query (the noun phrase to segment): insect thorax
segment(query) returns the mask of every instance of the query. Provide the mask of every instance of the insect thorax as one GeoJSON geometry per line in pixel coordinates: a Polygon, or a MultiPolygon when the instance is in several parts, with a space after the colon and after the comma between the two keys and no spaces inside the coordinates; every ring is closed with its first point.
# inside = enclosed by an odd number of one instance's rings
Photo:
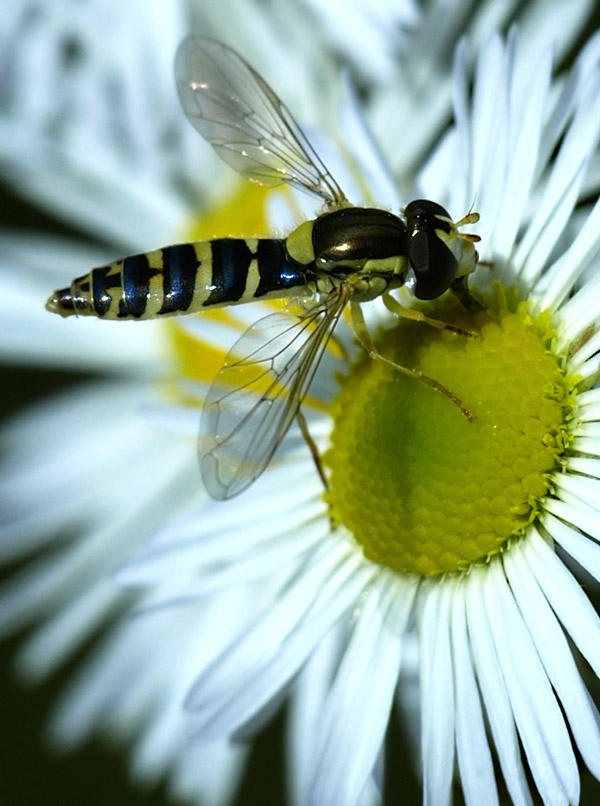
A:
{"type": "Polygon", "coordinates": [[[305,222],[287,237],[286,246],[289,256],[300,265],[313,266],[321,277],[329,276],[333,281],[343,282],[351,276],[354,289],[354,296],[358,301],[374,298],[391,286],[400,286],[404,281],[407,270],[408,233],[404,221],[391,213],[375,208],[345,207],[319,216],[313,221],[305,222]]]}

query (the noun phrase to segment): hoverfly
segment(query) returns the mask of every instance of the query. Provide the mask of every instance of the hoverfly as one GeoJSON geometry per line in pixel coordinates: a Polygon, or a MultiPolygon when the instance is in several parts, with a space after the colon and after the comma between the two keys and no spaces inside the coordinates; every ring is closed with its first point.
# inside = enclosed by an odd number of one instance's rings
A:
{"type": "MultiPolygon", "coordinates": [[[[296,417],[318,463],[318,456],[299,409],[332,333],[348,302],[357,336],[373,358],[383,360],[370,339],[359,304],[381,296],[393,311],[441,327],[450,327],[401,306],[388,292],[405,284],[411,275],[416,298],[428,300],[452,289],[468,308],[476,305],[467,288],[467,276],[476,269],[478,256],[473,244],[479,237],[460,232],[458,228],[479,219],[475,212],[454,223],[445,209],[433,201],[413,200],[398,216],[380,208],[352,206],[289,112],[270,87],[241,56],[222,43],[191,36],[180,45],[175,62],[178,94],[188,120],[230,166],[247,179],[270,187],[286,183],[318,196],[326,204],[323,213],[303,223],[283,239],[221,238],[171,246],[125,258],[90,271],[50,297],[46,308],[62,315],[91,315],[105,319],[141,319],[199,312],[210,308],[283,297],[303,300],[306,311],[298,316],[275,312],[252,325],[233,346],[208,393],[202,415],[200,449],[203,481],[212,497],[225,500],[243,491],[263,472],[296,417]]],[[[435,380],[394,364],[398,370],[413,375],[444,393],[472,420],[462,402],[435,380]]]]}

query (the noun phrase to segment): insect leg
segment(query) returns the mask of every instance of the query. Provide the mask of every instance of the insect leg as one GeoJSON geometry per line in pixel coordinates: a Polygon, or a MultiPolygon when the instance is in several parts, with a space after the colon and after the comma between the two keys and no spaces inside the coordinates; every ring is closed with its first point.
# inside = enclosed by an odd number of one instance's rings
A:
{"type": "MultiPolygon", "coordinates": [[[[472,311],[485,310],[486,306],[475,296],[473,294],[468,287],[467,275],[466,275],[457,279],[451,284],[450,289],[457,297],[461,303],[467,310],[472,311]]],[[[478,265],[492,265],[479,260],[478,265]]]]}
{"type": "Polygon", "coordinates": [[[300,408],[297,409],[296,418],[303,437],[308,446],[313,458],[319,475],[326,490],[330,489],[325,475],[321,459],[318,448],[311,435],[305,418],[300,408]]]}
{"type": "Polygon", "coordinates": [[[394,298],[388,291],[381,296],[385,305],[391,312],[400,317],[428,324],[438,329],[448,330],[457,334],[471,338],[478,338],[477,334],[471,331],[455,326],[450,325],[444,322],[426,316],[422,311],[405,307],[394,298]]]}
{"type": "Polygon", "coordinates": [[[436,380],[416,370],[405,367],[381,355],[378,351],[369,332],[359,303],[351,301],[350,306],[353,327],[357,337],[371,359],[387,364],[403,374],[420,380],[443,394],[453,402],[462,412],[469,422],[473,422],[476,418],[456,395],[436,380]]]}

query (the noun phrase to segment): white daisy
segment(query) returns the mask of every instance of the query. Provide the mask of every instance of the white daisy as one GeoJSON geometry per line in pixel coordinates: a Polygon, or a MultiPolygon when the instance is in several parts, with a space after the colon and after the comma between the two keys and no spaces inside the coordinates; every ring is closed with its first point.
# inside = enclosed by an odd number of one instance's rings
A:
{"type": "MultiPolygon", "coordinates": [[[[245,734],[291,688],[296,701],[292,728],[293,790],[298,804],[376,803],[381,782],[383,743],[397,687],[405,638],[414,628],[419,640],[421,753],[425,803],[450,803],[455,764],[468,804],[499,802],[491,748],[514,804],[531,803],[526,765],[544,804],[579,802],[577,750],[593,775],[600,779],[600,732],[597,715],[567,639],[600,676],[600,619],[555,548],[559,547],[599,579],[595,537],[600,536],[600,457],[594,428],[600,416],[598,391],[597,274],[591,269],[598,249],[598,201],[580,227],[570,226],[600,139],[600,36],[590,40],[566,78],[552,82],[552,47],[541,53],[532,72],[525,39],[514,34],[505,42],[493,36],[479,52],[471,98],[465,48],[458,48],[454,70],[455,123],[422,173],[418,190],[455,210],[467,210],[474,198],[481,217],[481,259],[475,283],[485,294],[487,309],[470,313],[448,298],[431,307],[433,317],[477,332],[474,340],[415,324],[392,324],[374,304],[371,321],[385,325],[378,349],[440,381],[470,407],[477,420],[471,424],[446,397],[361,355],[346,364],[341,382],[327,361],[310,393],[321,404],[311,417],[311,430],[324,456],[330,486],[325,496],[308,449],[293,435],[259,482],[226,510],[218,504],[203,506],[171,525],[120,576],[122,582],[152,584],[158,597],[170,601],[173,585],[192,613],[207,592],[244,583],[260,585],[266,605],[244,632],[200,672],[187,700],[198,740],[245,734]]],[[[351,336],[341,323],[336,333],[352,355],[351,336]]],[[[182,320],[177,324],[193,337],[202,324],[182,320]]]]}
{"type": "MultiPolygon", "coordinates": [[[[139,421],[135,412],[162,399],[153,380],[176,349],[186,380],[187,361],[195,356],[197,332],[186,324],[166,333],[151,323],[137,327],[93,323],[67,330],[36,307],[49,289],[119,251],[133,251],[180,239],[193,195],[181,172],[191,164],[196,185],[214,178],[194,155],[202,149],[191,130],[170,128],[175,117],[170,67],[151,67],[157,49],[168,62],[184,27],[161,7],[111,7],[111,15],[94,6],[27,4],[38,12],[22,16],[29,28],[6,28],[5,42],[18,42],[26,33],[32,49],[13,46],[12,79],[0,145],[6,176],[22,190],[85,229],[117,243],[104,252],[38,236],[4,238],[6,277],[2,344],[8,359],[79,366],[84,352],[87,364],[128,375],[128,381],[101,382],[27,414],[10,428],[2,492],[6,502],[5,557],[17,556],[63,536],[64,551],[15,580],[2,604],[7,628],[43,616],[49,619],[24,649],[20,666],[31,676],[45,675],[102,621],[143,605],[154,609],[151,618],[116,623],[56,717],[55,736],[69,744],[100,728],[108,728],[136,743],[136,770],[146,779],[170,773],[173,789],[191,800],[227,801],[239,773],[238,754],[219,739],[212,746],[189,744],[180,709],[181,697],[200,668],[219,669],[221,691],[227,691],[227,669],[217,657],[230,646],[248,647],[251,634],[259,661],[243,702],[237,698],[245,678],[230,665],[235,683],[228,693],[240,706],[233,725],[226,707],[206,733],[206,713],[193,720],[195,733],[224,735],[265,718],[291,675],[311,655],[302,675],[313,682],[297,687],[309,699],[298,720],[295,781],[299,797],[336,785],[336,764],[317,766],[310,737],[318,728],[340,733],[338,703],[349,695],[345,677],[359,675],[366,640],[391,663],[382,673],[382,699],[355,774],[367,782],[380,746],[375,739],[388,719],[384,700],[396,678],[397,658],[414,591],[398,574],[387,591],[375,579],[381,569],[364,561],[354,542],[339,529],[332,538],[318,480],[301,443],[291,437],[285,450],[285,475],[268,474],[233,512],[204,502],[195,522],[197,473],[190,440],[197,416],[172,407],[161,415],[170,433],[157,434],[152,421],[139,421]],[[151,554],[167,552],[155,591],[131,595],[116,594],[108,573],[151,535],[163,531],[151,554]],[[327,721],[316,724],[349,626],[347,652],[327,707],[327,721]],[[366,590],[373,591],[354,625],[335,624],[366,590]],[[387,610],[396,611],[397,629],[391,643],[377,641],[376,622],[388,630],[387,610]],[[183,609],[158,607],[163,601],[192,596],[192,603],[183,609]],[[110,25],[111,50],[104,50],[103,26],[110,25]],[[26,282],[13,274],[17,264],[27,267],[26,282]],[[278,639],[291,635],[285,653],[278,653],[278,639]],[[132,33],[142,42],[160,42],[160,48],[132,43],[132,33]],[[197,560],[198,534],[204,534],[202,556],[197,560]],[[65,93],[60,105],[55,103],[55,85],[65,93]],[[305,614],[297,608],[303,599],[312,604],[305,614]],[[320,601],[311,601],[311,591],[322,588],[320,601]],[[152,82],[138,81],[151,68],[152,82]],[[165,526],[182,514],[181,526],[165,526]],[[269,646],[277,663],[266,663],[269,646]],[[175,146],[165,154],[165,140],[175,146]]],[[[252,17],[239,3],[248,37],[234,43],[268,76],[277,72],[277,90],[289,100],[298,91],[297,70],[266,69],[263,62],[278,46],[279,36],[253,51],[254,34],[275,28],[268,15],[252,17]]],[[[314,32],[294,19],[289,23],[298,49],[286,47],[284,63],[297,53],[299,65],[307,60],[300,43],[314,43],[314,32]]],[[[329,406],[334,391],[325,365],[315,393],[329,406]]],[[[230,24],[227,8],[220,7],[211,22],[215,36],[230,24]]],[[[324,444],[332,428],[328,417],[315,424],[315,435],[324,444]]],[[[147,578],[143,564],[131,569],[129,577],[147,578]]],[[[301,97],[294,109],[300,116],[307,107],[301,97]]],[[[240,312],[238,324],[256,315],[240,312]]],[[[302,87],[310,87],[310,77],[303,72],[302,87]]],[[[222,335],[207,323],[205,334],[222,335]]],[[[311,50],[310,64],[320,73],[311,50]]],[[[380,52],[391,52],[386,39],[380,52]]]]}

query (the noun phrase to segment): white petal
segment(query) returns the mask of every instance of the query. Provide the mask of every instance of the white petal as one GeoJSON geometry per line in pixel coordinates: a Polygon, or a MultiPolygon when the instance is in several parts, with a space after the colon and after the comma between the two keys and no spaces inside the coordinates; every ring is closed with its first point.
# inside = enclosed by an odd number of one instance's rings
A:
{"type": "MultiPolygon", "coordinates": [[[[600,37],[597,33],[589,39],[578,54],[572,69],[566,76],[554,103],[543,132],[540,165],[547,165],[561,138],[586,86],[597,67],[600,60],[600,37]]],[[[555,37],[551,36],[548,42],[556,42],[555,37]]],[[[560,7],[560,3],[554,3],[554,7],[560,7]]]]}
{"type": "Polygon", "coordinates": [[[545,672],[505,579],[501,563],[496,560],[488,568],[482,594],[493,634],[498,657],[506,684],[519,732],[535,782],[545,804],[552,806],[577,802],[579,795],[579,777],[575,758],[563,717],[545,672]]]}
{"type": "MultiPolygon", "coordinates": [[[[117,478],[114,489],[97,486],[96,493],[102,506],[95,509],[93,500],[89,506],[88,530],[84,539],[72,545],[64,545],[50,557],[44,557],[6,585],[2,593],[2,629],[10,629],[42,612],[47,616],[60,609],[71,599],[82,597],[100,579],[109,578],[115,564],[121,561],[138,545],[142,544],[164,519],[167,501],[176,508],[190,493],[190,488],[179,475],[182,465],[182,455],[175,444],[169,449],[164,446],[157,457],[150,448],[147,456],[135,456],[131,478],[137,478],[135,497],[125,482],[127,474],[124,466],[124,478],[117,478]],[[113,517],[108,519],[100,513],[106,506],[107,502],[115,507],[113,517]],[[139,479],[140,466],[148,475],[139,479]],[[169,481],[177,489],[169,490],[169,481]]],[[[38,650],[28,649],[28,655],[35,668],[48,668],[62,659],[57,647],[48,654],[49,644],[45,639],[33,644],[38,650]]],[[[96,604],[103,603],[96,613],[98,620],[107,604],[103,592],[96,604]]],[[[115,600],[121,599],[121,593],[114,590],[115,600]]],[[[107,580],[106,584],[109,589],[112,583],[107,580]]],[[[71,646],[67,639],[65,647],[71,646]]]]}
{"type": "Polygon", "coordinates": [[[87,590],[74,591],[71,598],[53,617],[49,614],[46,620],[34,631],[20,651],[18,657],[18,665],[22,675],[32,681],[45,678],[65,660],[71,656],[112,614],[117,613],[128,601],[111,583],[109,579],[102,579],[87,585],[87,590]]]}
{"type": "MultiPolygon", "coordinates": [[[[596,275],[575,292],[573,296],[561,307],[560,314],[561,319],[564,324],[564,340],[569,341],[574,341],[589,327],[594,324],[598,316],[596,305],[590,304],[590,300],[597,300],[600,289],[600,278],[596,275]]],[[[581,360],[581,356],[576,355],[576,361],[581,360]]],[[[583,345],[589,347],[591,345],[583,345]]]]}
{"type": "Polygon", "coordinates": [[[600,439],[598,436],[588,437],[584,437],[576,436],[572,444],[572,449],[583,454],[590,454],[593,456],[600,456],[600,439]]]}
{"type": "MultiPolygon", "coordinates": [[[[134,478],[140,474],[139,452],[160,453],[160,447],[152,444],[157,435],[139,415],[138,407],[147,400],[148,386],[114,383],[110,384],[85,384],[28,410],[13,420],[5,430],[4,439],[5,460],[0,485],[4,521],[0,546],[5,557],[17,556],[40,544],[54,539],[70,523],[79,522],[84,510],[91,528],[106,522],[106,507],[119,513],[122,500],[125,505],[131,493],[123,477],[134,478]],[[123,445],[131,445],[121,462],[121,473],[105,471],[115,456],[121,456],[123,445]],[[95,450],[82,450],[83,444],[95,450]]],[[[179,443],[172,438],[164,443],[168,454],[179,443]]]]}
{"type": "Polygon", "coordinates": [[[400,678],[396,693],[396,697],[399,713],[399,721],[403,734],[406,738],[410,757],[409,761],[416,773],[418,780],[422,779],[421,736],[421,727],[420,710],[421,704],[420,687],[418,635],[413,628],[405,636],[402,655],[402,664],[400,678]]]}
{"type": "Polygon", "coordinates": [[[564,4],[559,0],[536,0],[536,2],[525,4],[522,10],[522,15],[519,19],[519,27],[522,32],[523,41],[527,43],[527,49],[531,51],[534,58],[522,65],[527,76],[526,66],[531,67],[537,53],[547,47],[548,43],[555,43],[558,59],[563,58],[573,45],[588,20],[594,6],[592,0],[577,0],[569,5],[569,15],[564,14],[564,4]]]}
{"type": "MultiPolygon", "coordinates": [[[[505,254],[509,253],[515,240],[531,195],[535,168],[537,164],[542,128],[542,120],[546,107],[550,84],[552,65],[552,51],[547,49],[541,61],[535,65],[532,74],[528,76],[526,88],[522,87],[517,92],[514,85],[511,89],[509,132],[507,163],[507,174],[501,195],[502,199],[512,201],[501,205],[498,218],[493,232],[494,243],[502,245],[505,254]]],[[[524,74],[515,68],[512,76],[515,82],[524,74]]]]}
{"type": "Polygon", "coordinates": [[[311,551],[329,535],[329,525],[325,515],[325,505],[320,496],[322,484],[316,477],[312,461],[308,459],[294,466],[287,458],[286,466],[280,469],[275,466],[269,469],[248,494],[239,497],[235,507],[224,507],[221,502],[203,501],[180,518],[174,518],[142,551],[119,570],[116,577],[120,583],[129,585],[159,583],[166,577],[179,578],[183,585],[181,592],[198,594],[264,576],[282,562],[299,562],[306,551],[311,551]],[[271,506],[265,511],[264,500],[270,500],[271,506]]]}
{"type": "Polygon", "coordinates": [[[587,390],[578,394],[578,409],[577,414],[578,420],[583,422],[588,421],[600,421],[600,387],[587,390]]]}
{"type": "Polygon", "coordinates": [[[208,600],[201,599],[195,607],[169,608],[117,623],[85,661],[63,700],[53,722],[54,739],[63,747],[71,746],[84,739],[94,728],[108,726],[134,736],[147,719],[159,718],[164,709],[180,718],[179,736],[182,746],[190,741],[184,726],[188,719],[183,709],[183,701],[193,679],[255,616],[259,602],[251,591],[239,588],[222,597],[213,596],[208,600]],[[160,652],[148,652],[155,643],[157,635],[161,635],[160,652]]]}
{"type": "MultiPolygon", "coordinates": [[[[169,789],[175,797],[184,802],[208,803],[212,806],[228,806],[233,802],[241,782],[248,756],[248,748],[228,742],[218,742],[202,745],[186,743],[182,746],[171,737],[172,741],[168,749],[172,756],[161,766],[155,759],[138,761],[138,756],[134,761],[134,772],[136,777],[146,781],[154,782],[158,778],[157,771],[162,770],[169,783],[169,789]]],[[[182,732],[180,723],[177,727],[179,736],[182,732]]]]}
{"type": "Polygon", "coordinates": [[[560,305],[600,250],[600,200],[599,198],[586,220],[584,225],[568,248],[544,274],[538,283],[534,293],[539,306],[542,310],[548,307],[555,309],[560,305]]]}
{"type": "Polygon", "coordinates": [[[458,765],[466,806],[478,806],[483,803],[493,806],[499,802],[491,754],[487,737],[479,693],[474,672],[466,623],[464,585],[460,581],[453,586],[453,601],[451,619],[451,636],[456,706],[456,748],[458,765]]]}
{"type": "Polygon", "coordinates": [[[600,459],[589,457],[569,456],[567,460],[567,470],[591,476],[595,478],[600,478],[600,459]]]}
{"type": "Polygon", "coordinates": [[[514,263],[530,285],[540,274],[549,255],[568,220],[579,194],[588,160],[597,143],[600,117],[600,107],[594,107],[598,102],[597,86],[599,78],[596,74],[592,80],[588,82],[575,116],[560,146],[558,155],[542,188],[541,198],[537,200],[535,214],[515,254],[514,263]]]}
{"type": "MultiPolygon", "coordinates": [[[[464,182],[452,182],[454,190],[452,201],[452,205],[459,209],[468,209],[474,188],[471,161],[471,137],[469,91],[470,78],[468,69],[466,40],[462,40],[458,45],[454,53],[452,76],[452,93],[456,131],[452,151],[457,151],[452,162],[457,163],[457,169],[464,177],[464,182]]],[[[450,146],[446,138],[445,147],[450,146]]],[[[427,165],[423,173],[428,171],[427,165]]]]}
{"type": "Polygon", "coordinates": [[[425,806],[443,806],[450,803],[454,762],[455,732],[454,718],[455,710],[453,673],[450,638],[450,595],[449,586],[432,583],[421,588],[418,616],[420,660],[421,667],[422,745],[424,801],[425,806]]]}
{"type": "Polygon", "coordinates": [[[584,160],[578,161],[576,171],[571,159],[563,159],[564,166],[554,162],[550,180],[545,184],[535,213],[526,231],[517,248],[514,259],[515,265],[528,286],[532,286],[544,269],[547,260],[568,221],[579,196],[586,166],[584,160]]]}
{"type": "MultiPolygon", "coordinates": [[[[582,320],[578,323],[574,320],[568,323],[570,333],[559,334],[559,340],[566,336],[564,340],[571,350],[575,346],[568,342],[570,338],[575,337],[576,350],[570,357],[567,369],[570,375],[581,375],[585,381],[590,380],[594,382],[600,369],[598,358],[600,350],[600,331],[594,333],[590,337],[590,332],[595,329],[595,325],[590,325],[587,329],[582,326],[582,320]],[[583,343],[578,340],[583,337],[583,343]]],[[[589,310],[584,320],[588,320],[589,310]]],[[[588,294],[588,302],[592,297],[588,294]]],[[[587,286],[586,291],[591,290],[587,286]]]]}
{"type": "Polygon", "coordinates": [[[311,778],[313,759],[313,741],[306,738],[317,736],[324,704],[339,663],[343,644],[347,639],[347,624],[340,622],[321,640],[299,674],[297,683],[290,692],[290,715],[288,733],[292,801],[295,806],[304,806],[311,778]]]}
{"type": "Polygon", "coordinates": [[[381,81],[390,75],[396,52],[392,45],[392,39],[386,35],[390,29],[399,30],[415,24],[418,18],[418,8],[412,0],[400,0],[400,2],[380,2],[375,5],[367,2],[357,2],[341,4],[331,3],[324,4],[315,0],[308,0],[308,5],[312,7],[319,18],[321,25],[325,26],[333,43],[351,58],[355,56],[351,46],[359,43],[371,57],[360,61],[362,67],[368,70],[381,81]],[[344,25],[340,25],[340,13],[344,14],[344,25]]]}
{"type": "MultiPolygon", "coordinates": [[[[346,135],[348,144],[352,151],[354,174],[360,177],[360,195],[367,203],[380,205],[392,209],[399,209],[401,202],[397,184],[392,181],[392,172],[383,155],[365,118],[363,109],[352,85],[346,80],[343,86],[345,94],[345,102],[342,108],[341,126],[346,135]]],[[[349,193],[344,182],[345,193],[349,193]]]]}
{"type": "Polygon", "coordinates": [[[465,582],[466,596],[466,609],[471,647],[476,673],[499,760],[509,793],[516,806],[531,806],[532,802],[527,779],[521,758],[521,753],[510,696],[502,673],[495,646],[492,627],[487,615],[483,600],[483,590],[486,583],[486,569],[473,569],[465,582]]]}
{"type": "Polygon", "coordinates": [[[493,244],[493,222],[499,214],[506,166],[508,143],[508,108],[509,96],[507,63],[509,56],[498,35],[491,37],[486,46],[482,48],[478,55],[471,115],[471,140],[472,188],[478,189],[477,204],[479,210],[484,211],[478,232],[486,244],[493,244]]]}
{"type": "MultiPolygon", "coordinates": [[[[292,535],[283,532],[280,525],[270,541],[266,541],[253,552],[249,553],[250,545],[242,547],[243,553],[236,558],[235,552],[230,551],[231,541],[227,541],[227,534],[221,544],[211,545],[200,540],[188,549],[177,547],[164,556],[161,551],[151,554],[145,553],[143,561],[129,563],[116,576],[116,581],[127,585],[157,583],[166,576],[178,579],[178,597],[195,597],[237,585],[259,581],[271,574],[282,577],[293,572],[293,568],[330,535],[327,523],[320,517],[312,521],[300,522],[294,526],[292,535]]],[[[235,543],[241,543],[238,532],[235,536],[235,543]]]]}
{"type": "Polygon", "coordinates": [[[314,782],[311,791],[311,803],[321,806],[343,803],[352,806],[358,802],[380,751],[389,719],[393,695],[398,679],[402,641],[419,580],[410,578],[401,584],[390,575],[382,574],[371,586],[353,624],[350,642],[343,656],[323,713],[318,738],[314,746],[314,782]],[[352,758],[352,765],[348,766],[348,758],[352,758]]]}
{"type": "Polygon", "coordinates": [[[354,555],[347,557],[345,546],[334,543],[315,553],[308,565],[256,624],[200,677],[189,695],[188,704],[194,713],[194,720],[204,739],[232,733],[240,727],[276,695],[302,664],[328,629],[357,599],[373,571],[354,555]],[[261,654],[256,653],[256,646],[261,646],[261,654]],[[314,600],[314,590],[319,593],[314,600]]]}
{"type": "Polygon", "coordinates": [[[546,499],[544,506],[546,510],[556,515],[563,520],[576,526],[596,539],[600,541],[600,519],[597,512],[582,503],[575,506],[550,497],[546,499]]]}
{"type": "Polygon", "coordinates": [[[596,439],[600,438],[600,423],[594,420],[590,422],[584,421],[577,426],[574,432],[575,434],[575,440],[574,444],[577,444],[577,440],[580,438],[585,438],[596,439]]]}
{"type": "Polygon", "coordinates": [[[581,504],[600,513],[600,480],[581,476],[571,473],[556,473],[553,478],[553,482],[557,497],[565,502],[577,507],[581,504]]]}
{"type": "MultiPolygon", "coordinates": [[[[596,778],[600,777],[600,731],[597,711],[577,669],[569,646],[558,621],[539,587],[535,575],[540,561],[536,561],[532,552],[528,554],[531,564],[529,568],[518,546],[504,556],[504,563],[510,585],[550,681],[559,698],[576,742],[585,762],[596,778]]],[[[539,539],[538,535],[532,535],[526,539],[539,539]]]]}
{"type": "MultiPolygon", "coordinates": [[[[557,615],[596,674],[600,678],[600,642],[598,638],[600,627],[600,620],[581,587],[564,565],[542,539],[528,541],[527,551],[535,552],[538,560],[536,567],[536,576],[557,615]]],[[[600,546],[596,543],[552,516],[546,513],[541,522],[553,539],[593,577],[600,580],[600,546]]]]}

